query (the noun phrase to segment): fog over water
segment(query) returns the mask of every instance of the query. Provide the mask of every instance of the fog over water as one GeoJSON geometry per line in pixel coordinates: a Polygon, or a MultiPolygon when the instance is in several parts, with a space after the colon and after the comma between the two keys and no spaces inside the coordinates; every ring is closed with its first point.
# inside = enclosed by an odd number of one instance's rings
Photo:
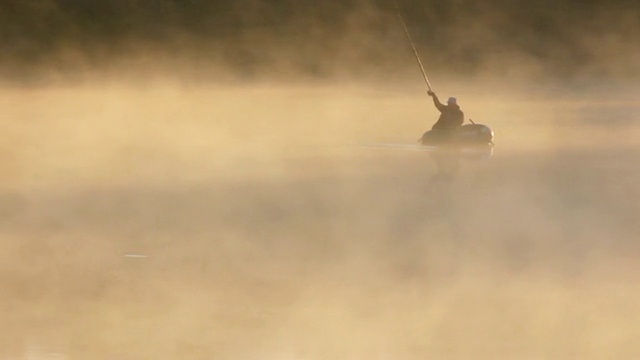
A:
{"type": "Polygon", "coordinates": [[[467,118],[488,125],[496,132],[495,147],[482,150],[428,150],[416,142],[439,116],[428,95],[391,3],[380,1],[326,2],[314,11],[311,3],[159,1],[151,12],[148,2],[98,2],[44,1],[10,2],[1,12],[0,33],[7,49],[1,57],[0,124],[0,359],[569,359],[640,359],[640,244],[640,140],[638,46],[630,40],[638,33],[637,5],[627,2],[588,2],[579,10],[564,1],[522,9],[501,0],[474,7],[470,1],[401,3],[439,97],[456,96],[467,118]]]}
{"type": "Polygon", "coordinates": [[[1,358],[217,358],[232,359],[423,358],[427,356],[454,358],[601,358],[615,352],[619,358],[635,358],[640,351],[636,341],[639,311],[637,222],[639,186],[637,104],[618,100],[535,99],[504,91],[487,96],[479,90],[457,93],[465,112],[497,131],[493,155],[435,153],[408,149],[364,146],[374,144],[412,144],[437,116],[418,84],[293,86],[267,85],[224,87],[101,87],[5,90],[4,118],[2,196],[2,324],[1,358]]]}

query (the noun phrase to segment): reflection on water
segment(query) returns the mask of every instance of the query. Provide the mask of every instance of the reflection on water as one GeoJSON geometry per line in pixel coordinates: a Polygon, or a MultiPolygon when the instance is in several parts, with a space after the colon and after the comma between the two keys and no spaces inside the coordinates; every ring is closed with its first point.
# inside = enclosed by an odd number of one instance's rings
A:
{"type": "MultiPolygon", "coordinates": [[[[637,326],[640,322],[640,296],[638,263],[640,148],[628,142],[612,143],[602,140],[585,147],[581,138],[565,138],[562,146],[549,146],[553,134],[566,134],[554,127],[532,135],[524,146],[513,139],[534,128],[527,111],[491,126],[498,132],[495,149],[488,153],[333,147],[317,144],[283,152],[265,143],[231,153],[217,152],[203,140],[188,141],[207,126],[195,120],[152,125],[129,143],[121,139],[92,148],[79,138],[53,139],[39,133],[40,146],[66,158],[46,158],[31,141],[13,148],[23,169],[21,180],[5,179],[0,249],[0,359],[304,359],[423,358],[486,359],[543,358],[565,359],[638,358],[637,326]],[[543,145],[539,151],[528,146],[534,142],[543,145]],[[95,150],[77,155],[74,150],[95,150]]],[[[107,137],[118,131],[102,123],[107,137]]],[[[371,103],[378,100],[355,98],[354,103],[371,103]]],[[[189,103],[207,111],[209,103],[189,103]]],[[[610,140],[614,129],[600,129],[610,140]]],[[[278,142],[287,137],[275,128],[278,142]]],[[[312,101],[337,101],[331,97],[312,101]]]]}
{"type": "Polygon", "coordinates": [[[468,147],[452,146],[436,147],[429,150],[429,154],[435,164],[436,171],[432,179],[433,182],[450,182],[458,176],[462,162],[471,162],[487,160],[491,158],[493,154],[493,145],[480,145],[478,146],[466,146],[468,147]]]}

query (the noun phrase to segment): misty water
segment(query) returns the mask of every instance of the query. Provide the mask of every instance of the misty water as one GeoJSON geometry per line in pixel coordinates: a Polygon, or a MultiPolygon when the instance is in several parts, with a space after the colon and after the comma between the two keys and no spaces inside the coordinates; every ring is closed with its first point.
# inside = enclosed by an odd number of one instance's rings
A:
{"type": "Polygon", "coordinates": [[[266,84],[210,87],[169,84],[79,86],[8,89],[0,91],[2,106],[0,236],[0,359],[629,359],[640,358],[640,244],[640,140],[640,108],[632,93],[581,89],[516,89],[453,84],[437,92],[443,97],[456,95],[468,118],[493,127],[496,143],[491,152],[431,152],[412,147],[438,116],[420,83],[280,85],[266,84]]]}

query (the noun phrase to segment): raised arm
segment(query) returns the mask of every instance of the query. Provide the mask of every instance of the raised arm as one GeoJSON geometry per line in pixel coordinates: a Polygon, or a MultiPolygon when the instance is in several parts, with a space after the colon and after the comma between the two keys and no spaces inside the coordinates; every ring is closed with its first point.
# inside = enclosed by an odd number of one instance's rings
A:
{"type": "Polygon", "coordinates": [[[446,106],[442,104],[439,100],[437,96],[433,91],[429,91],[428,93],[433,99],[434,105],[441,113],[443,110],[446,106]]]}

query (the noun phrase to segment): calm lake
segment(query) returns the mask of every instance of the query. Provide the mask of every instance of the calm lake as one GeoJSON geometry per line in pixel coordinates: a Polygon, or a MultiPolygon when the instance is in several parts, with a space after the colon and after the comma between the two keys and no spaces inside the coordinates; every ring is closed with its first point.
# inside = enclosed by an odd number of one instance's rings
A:
{"type": "Polygon", "coordinates": [[[591,91],[486,89],[474,88],[455,93],[455,88],[439,90],[440,97],[455,96],[468,117],[495,130],[495,146],[488,151],[424,151],[415,142],[439,115],[419,84],[242,85],[212,88],[163,84],[132,86],[112,85],[0,90],[3,132],[0,142],[0,359],[310,359],[640,359],[640,105],[633,96],[591,91]]]}

